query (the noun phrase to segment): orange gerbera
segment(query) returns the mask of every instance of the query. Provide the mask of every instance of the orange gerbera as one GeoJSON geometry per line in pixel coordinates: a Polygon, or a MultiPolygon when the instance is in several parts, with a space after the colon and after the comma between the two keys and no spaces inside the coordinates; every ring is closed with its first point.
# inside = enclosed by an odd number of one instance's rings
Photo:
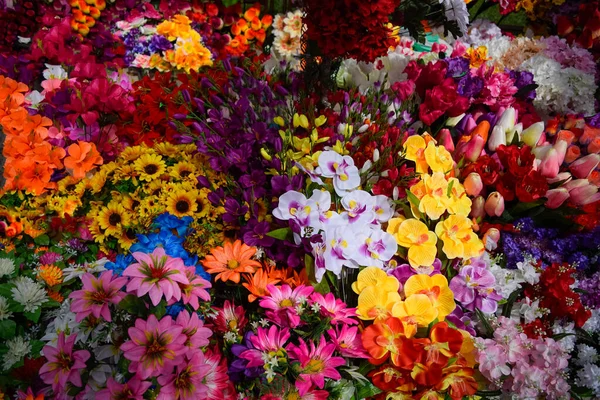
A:
{"type": "Polygon", "coordinates": [[[276,284],[280,282],[280,279],[275,275],[277,274],[272,274],[270,269],[268,267],[259,269],[251,276],[247,275],[244,277],[247,283],[242,284],[250,293],[248,296],[248,302],[254,302],[258,298],[263,296],[267,296],[271,293],[266,289],[267,285],[272,284],[276,284]]]}
{"type": "Polygon", "coordinates": [[[244,244],[239,240],[237,240],[233,243],[225,241],[224,245],[211,250],[211,255],[207,255],[202,264],[207,268],[207,272],[212,274],[217,273],[215,280],[221,279],[223,282],[230,281],[236,283],[240,283],[240,273],[255,273],[257,269],[262,266],[259,262],[251,259],[257,249],[244,244]]]}
{"type": "Polygon", "coordinates": [[[68,148],[68,156],[65,158],[64,163],[65,167],[71,170],[74,177],[77,178],[81,178],[85,177],[85,174],[96,166],[102,164],[103,160],[96,148],[94,143],[79,141],[76,143],[71,144],[68,148]]]}

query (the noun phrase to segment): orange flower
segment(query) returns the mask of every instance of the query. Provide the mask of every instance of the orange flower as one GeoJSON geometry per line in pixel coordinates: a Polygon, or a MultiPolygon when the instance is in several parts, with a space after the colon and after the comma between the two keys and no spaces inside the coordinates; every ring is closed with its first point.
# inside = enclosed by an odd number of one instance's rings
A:
{"type": "Polygon", "coordinates": [[[439,322],[431,330],[430,335],[431,343],[424,348],[427,352],[427,364],[433,363],[438,364],[444,367],[450,358],[454,357],[460,352],[463,342],[463,335],[459,330],[452,328],[445,322],[439,322]]]}
{"type": "Polygon", "coordinates": [[[270,284],[275,284],[280,282],[280,279],[273,276],[268,268],[260,268],[251,276],[246,275],[244,278],[248,282],[242,284],[250,293],[248,296],[248,302],[254,302],[258,297],[267,296],[270,294],[266,287],[270,284]]]}
{"type": "Polygon", "coordinates": [[[47,289],[47,293],[50,298],[60,303],[62,303],[64,299],[64,298],[59,292],[47,289]]]}
{"type": "Polygon", "coordinates": [[[39,267],[38,278],[42,280],[49,286],[55,286],[63,282],[63,271],[58,267],[54,265],[44,265],[39,267]]]}
{"type": "Polygon", "coordinates": [[[453,400],[463,399],[466,396],[473,396],[478,390],[478,383],[474,377],[474,370],[470,368],[466,368],[459,365],[453,365],[443,369],[444,376],[440,382],[436,385],[436,389],[442,391],[448,391],[448,393],[453,400]]]}
{"type": "Polygon", "coordinates": [[[211,250],[211,255],[207,255],[202,264],[207,268],[207,272],[212,274],[217,273],[215,280],[220,279],[225,282],[230,280],[235,283],[240,283],[240,273],[255,273],[256,269],[262,267],[259,262],[250,258],[256,253],[256,248],[243,244],[240,240],[236,240],[233,244],[230,242],[225,242],[223,247],[220,246],[211,250]]]}
{"type": "Polygon", "coordinates": [[[77,178],[81,178],[85,177],[85,174],[96,166],[102,164],[103,160],[97,151],[94,143],[91,143],[80,141],[76,143],[72,144],[68,147],[68,154],[70,155],[65,158],[64,163],[65,167],[71,170],[74,177],[77,178]]]}

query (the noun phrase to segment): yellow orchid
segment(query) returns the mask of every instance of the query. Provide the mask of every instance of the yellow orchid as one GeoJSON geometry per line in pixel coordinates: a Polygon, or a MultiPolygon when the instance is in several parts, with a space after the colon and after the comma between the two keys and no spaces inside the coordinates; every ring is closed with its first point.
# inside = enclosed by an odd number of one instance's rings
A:
{"type": "Polygon", "coordinates": [[[426,150],[425,148],[424,152],[424,156],[427,163],[433,172],[440,172],[446,174],[452,170],[454,166],[454,161],[451,155],[445,147],[441,146],[436,146],[432,141],[427,144],[426,150]]]}
{"type": "Polygon", "coordinates": [[[467,195],[463,185],[455,178],[450,178],[448,181],[449,186],[451,185],[450,195],[447,201],[447,211],[451,214],[461,215],[467,217],[471,210],[472,201],[467,195]]]}
{"type": "Polygon", "coordinates": [[[357,277],[357,281],[352,284],[352,290],[359,295],[368,287],[375,287],[384,292],[398,292],[399,286],[399,281],[393,276],[391,276],[379,268],[371,266],[360,271],[357,277]]]}
{"type": "MultiPolygon", "coordinates": [[[[422,179],[424,193],[420,200],[419,207],[419,211],[427,214],[427,216],[433,220],[438,220],[446,210],[448,185],[448,183],[443,173],[439,172],[435,172],[433,175],[423,174],[422,179]]],[[[413,192],[413,188],[411,187],[411,192],[413,192]]]]}
{"type": "Polygon", "coordinates": [[[309,125],[308,119],[305,115],[301,114],[295,113],[293,117],[293,125],[295,128],[300,127],[305,128],[303,129],[308,129],[309,125]]]}
{"type": "Polygon", "coordinates": [[[391,234],[394,235],[397,231],[401,223],[406,220],[406,218],[402,216],[401,216],[390,219],[388,222],[388,225],[386,231],[391,234]]]}
{"type": "Polygon", "coordinates": [[[437,252],[436,244],[438,239],[435,234],[429,230],[425,224],[417,219],[411,218],[402,222],[394,235],[399,245],[408,249],[408,261],[413,268],[418,268],[422,266],[431,266],[435,259],[437,252]]]}
{"type": "Polygon", "coordinates": [[[479,256],[483,250],[483,245],[481,241],[472,230],[472,221],[465,216],[461,215],[450,215],[446,220],[437,223],[435,230],[436,234],[444,242],[443,251],[449,259],[460,258],[470,258],[479,256]]]}
{"type": "Polygon", "coordinates": [[[445,276],[438,274],[431,276],[423,274],[418,274],[410,277],[404,285],[404,292],[407,299],[415,294],[423,294],[427,296],[438,313],[437,317],[439,321],[443,321],[456,307],[452,290],[448,286],[448,282],[445,276]]]}
{"type": "Polygon", "coordinates": [[[392,310],[392,316],[399,318],[404,326],[404,333],[409,338],[413,337],[416,333],[418,327],[426,327],[438,317],[438,311],[434,306],[428,295],[416,293],[406,298],[405,301],[395,304],[392,310]]]}
{"type": "Polygon", "coordinates": [[[405,151],[405,158],[409,160],[414,161],[416,165],[416,173],[428,173],[428,164],[425,158],[426,140],[422,137],[417,135],[413,135],[408,138],[405,142],[403,146],[405,151]]]}
{"type": "Polygon", "coordinates": [[[391,311],[395,304],[401,301],[401,297],[397,291],[386,291],[374,286],[369,286],[360,293],[358,300],[357,314],[360,319],[367,320],[385,320],[391,315],[391,311]]]}

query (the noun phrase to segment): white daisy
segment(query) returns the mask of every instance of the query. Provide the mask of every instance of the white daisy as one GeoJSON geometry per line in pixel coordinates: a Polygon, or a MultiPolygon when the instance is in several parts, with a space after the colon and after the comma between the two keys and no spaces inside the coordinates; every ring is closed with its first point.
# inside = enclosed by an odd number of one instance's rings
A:
{"type": "Polygon", "coordinates": [[[288,12],[286,17],[283,21],[285,24],[283,31],[289,34],[293,38],[300,38],[302,34],[303,28],[303,23],[302,21],[303,13],[301,10],[297,10],[294,12],[288,12]]]}
{"type": "Polygon", "coordinates": [[[9,348],[7,352],[3,358],[3,370],[8,370],[15,364],[22,360],[26,356],[30,354],[31,350],[31,345],[29,341],[24,340],[24,338],[20,336],[14,338],[7,341],[5,345],[9,348]]]}
{"type": "Polygon", "coordinates": [[[16,286],[11,291],[13,295],[13,299],[20,304],[23,305],[26,312],[34,312],[44,303],[48,301],[47,294],[42,285],[33,281],[30,277],[18,277],[12,283],[16,286]]]}
{"type": "Polygon", "coordinates": [[[6,298],[0,296],[0,321],[10,318],[12,316],[12,312],[10,311],[9,310],[8,302],[6,298]]]}
{"type": "Polygon", "coordinates": [[[0,258],[0,277],[2,277],[10,275],[14,272],[15,268],[15,266],[13,260],[6,258],[0,258]]]}

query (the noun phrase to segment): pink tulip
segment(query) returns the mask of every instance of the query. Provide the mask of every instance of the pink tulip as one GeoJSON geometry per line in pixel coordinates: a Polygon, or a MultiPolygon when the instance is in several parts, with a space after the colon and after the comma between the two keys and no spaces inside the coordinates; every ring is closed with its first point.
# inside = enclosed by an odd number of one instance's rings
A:
{"type": "Polygon", "coordinates": [[[477,161],[485,145],[484,139],[480,135],[476,135],[467,142],[463,142],[459,144],[456,150],[457,160],[463,157],[467,160],[473,162],[477,161]]]}
{"type": "Polygon", "coordinates": [[[454,143],[451,134],[449,130],[444,128],[440,132],[437,139],[438,143],[444,146],[448,152],[453,152],[455,149],[454,143]]]}
{"type": "Polygon", "coordinates": [[[600,155],[596,154],[590,154],[574,161],[569,167],[570,172],[577,178],[585,178],[597,167],[600,162],[600,155]]]}
{"type": "Polygon", "coordinates": [[[548,190],[544,196],[548,199],[546,203],[546,207],[551,209],[555,209],[561,206],[570,196],[569,191],[563,187],[559,187],[559,188],[548,190]]]}
{"type": "Polygon", "coordinates": [[[500,217],[503,212],[505,207],[504,200],[503,196],[498,192],[492,192],[488,197],[485,203],[484,207],[486,212],[489,216],[493,216],[500,217]]]}
{"type": "Polygon", "coordinates": [[[556,151],[558,156],[558,162],[561,166],[564,161],[569,144],[564,140],[558,140],[554,145],[553,147],[556,151]]]}
{"type": "Polygon", "coordinates": [[[485,247],[488,251],[492,251],[496,249],[501,236],[499,230],[495,228],[490,228],[485,233],[483,238],[483,242],[485,247]]]}
{"type": "Polygon", "coordinates": [[[567,182],[572,177],[570,173],[568,172],[562,172],[557,175],[555,176],[557,177],[547,179],[548,183],[551,184],[561,182],[567,182]]]}
{"type": "Polygon", "coordinates": [[[547,178],[553,178],[557,176],[559,172],[561,163],[559,163],[559,155],[555,148],[551,148],[546,154],[539,165],[538,169],[542,175],[547,178]]]}
{"type": "Polygon", "coordinates": [[[483,188],[483,183],[481,178],[478,173],[473,172],[468,175],[464,181],[463,185],[467,194],[474,197],[478,196],[481,192],[483,188]]]}
{"type": "Polygon", "coordinates": [[[485,215],[485,199],[481,196],[477,196],[472,202],[471,211],[469,215],[473,218],[483,218],[485,215]]]}
{"type": "Polygon", "coordinates": [[[600,200],[600,193],[598,193],[598,189],[595,185],[587,184],[572,189],[569,193],[572,200],[576,205],[584,205],[592,203],[596,201],[600,200]]]}
{"type": "Polygon", "coordinates": [[[475,120],[472,116],[469,116],[465,126],[465,132],[471,133],[469,132],[471,132],[476,128],[477,124],[475,120]]]}
{"type": "Polygon", "coordinates": [[[586,179],[574,179],[576,180],[571,180],[562,185],[562,187],[566,188],[570,192],[575,189],[589,185],[589,181],[586,179]]]}

